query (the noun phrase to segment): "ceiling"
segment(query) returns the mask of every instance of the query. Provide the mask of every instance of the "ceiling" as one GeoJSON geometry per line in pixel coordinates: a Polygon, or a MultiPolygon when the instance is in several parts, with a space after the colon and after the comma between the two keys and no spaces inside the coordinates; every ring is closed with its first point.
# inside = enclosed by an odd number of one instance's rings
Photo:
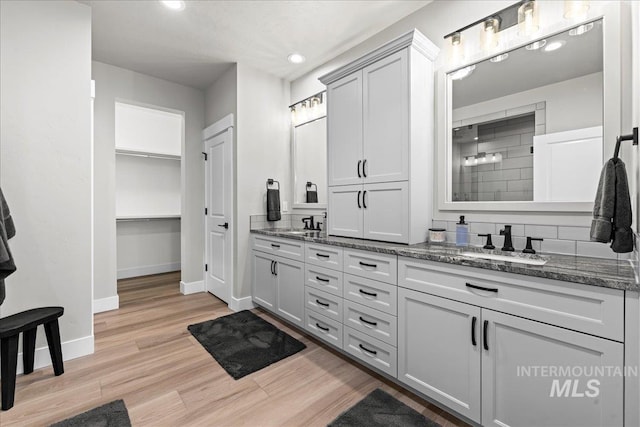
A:
{"type": "Polygon", "coordinates": [[[87,0],[81,2],[92,7],[92,37],[93,59],[199,89],[207,88],[233,63],[242,63],[288,80],[293,80],[365,40],[374,34],[429,3],[429,0],[357,1],[346,0],[314,1],[203,1],[187,0],[185,11],[173,11],[166,8],[157,0],[87,0]],[[299,52],[308,58],[304,64],[295,65],[288,62],[286,57],[293,52],[299,52]]]}

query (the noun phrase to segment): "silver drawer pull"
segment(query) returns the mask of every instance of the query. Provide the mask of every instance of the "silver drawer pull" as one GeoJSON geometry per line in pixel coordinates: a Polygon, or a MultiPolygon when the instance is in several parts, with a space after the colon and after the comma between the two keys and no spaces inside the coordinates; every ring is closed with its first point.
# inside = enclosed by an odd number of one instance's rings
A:
{"type": "Polygon", "coordinates": [[[321,300],[316,299],[316,303],[320,305],[325,307],[329,307],[330,304],[319,301],[321,300]]]}
{"type": "Polygon", "coordinates": [[[330,331],[329,330],[329,328],[326,328],[322,326],[318,323],[316,321],[316,326],[320,329],[326,332],[330,331]]]}
{"type": "Polygon", "coordinates": [[[373,326],[377,326],[377,322],[374,322],[366,320],[361,316],[360,315],[359,320],[362,322],[369,325],[373,326]]]}
{"type": "Polygon", "coordinates": [[[365,347],[361,344],[359,344],[359,347],[363,350],[371,354],[376,355],[377,353],[377,351],[369,349],[365,347]]]}

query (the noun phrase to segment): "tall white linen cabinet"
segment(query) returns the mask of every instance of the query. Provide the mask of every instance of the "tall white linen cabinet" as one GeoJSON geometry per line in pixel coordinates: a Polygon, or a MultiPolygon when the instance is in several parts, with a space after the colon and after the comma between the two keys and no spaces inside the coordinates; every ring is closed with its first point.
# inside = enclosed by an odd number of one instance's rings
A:
{"type": "Polygon", "coordinates": [[[416,29],[384,45],[364,56],[320,78],[321,82],[327,85],[328,191],[328,234],[332,235],[409,244],[424,242],[432,217],[434,133],[434,62],[439,49],[416,29]]]}

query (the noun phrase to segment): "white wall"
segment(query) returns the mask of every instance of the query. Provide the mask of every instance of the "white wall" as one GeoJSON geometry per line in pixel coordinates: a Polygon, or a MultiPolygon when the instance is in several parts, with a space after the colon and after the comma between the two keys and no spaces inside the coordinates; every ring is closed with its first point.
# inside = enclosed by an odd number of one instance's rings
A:
{"type": "Polygon", "coordinates": [[[227,71],[216,80],[205,92],[205,118],[206,128],[229,114],[237,115],[237,64],[232,64],[227,71]]]}
{"type": "Polygon", "coordinates": [[[286,202],[291,203],[290,199],[291,191],[289,186],[290,166],[290,141],[289,84],[281,79],[242,64],[238,64],[238,108],[237,123],[236,214],[237,218],[236,225],[237,238],[236,245],[236,283],[234,295],[238,299],[251,294],[251,262],[249,242],[249,215],[266,214],[266,193],[265,182],[269,177],[280,181],[281,206],[286,202]]]}
{"type": "MultiPolygon", "coordinates": [[[[66,314],[59,320],[64,358],[68,359],[93,352],[91,244],[91,115],[90,111],[91,49],[91,9],[74,1],[34,1],[4,2],[0,3],[0,133],[1,183],[15,221],[17,233],[10,243],[18,270],[6,280],[7,298],[1,309],[3,316],[38,306],[63,306],[66,314]]],[[[48,363],[48,358],[39,358],[45,349],[36,353],[36,366],[48,363]]],[[[47,347],[41,328],[36,347],[47,347]]]]}
{"type": "Polygon", "coordinates": [[[95,271],[95,299],[112,298],[117,294],[116,271],[115,172],[115,100],[185,112],[185,137],[183,149],[182,168],[181,244],[182,280],[186,282],[203,280],[203,258],[204,236],[203,213],[204,205],[203,164],[201,151],[204,122],[204,93],[198,90],[93,60],[92,76],[96,82],[95,117],[95,255],[97,261],[95,271]]]}
{"type": "MultiPolygon", "coordinates": [[[[466,0],[448,1],[440,0],[431,3],[376,34],[362,43],[331,60],[319,67],[291,82],[291,102],[305,98],[321,91],[324,87],[317,78],[350,62],[406,32],[416,28],[442,49],[445,45],[444,36],[475,21],[513,4],[513,1],[486,1],[466,0]]],[[[588,226],[592,216],[588,213],[579,214],[571,213],[537,213],[533,212],[517,213],[496,211],[491,213],[483,212],[466,212],[469,221],[541,224],[570,225],[588,226]]],[[[436,204],[434,204],[434,220],[455,220],[460,213],[452,211],[439,211],[436,204]]],[[[631,26],[628,14],[623,11],[620,15],[623,29],[631,26]]],[[[631,47],[626,45],[621,47],[622,57],[630,57],[631,47]]],[[[622,92],[631,91],[623,71],[622,82],[622,92]]],[[[621,76],[611,76],[613,82],[619,81],[621,76]]],[[[631,114],[628,110],[623,110],[623,114],[631,114]]],[[[436,108],[440,108],[440,104],[436,104],[436,108]]],[[[605,114],[611,114],[612,110],[605,114]]]]}
{"type": "Polygon", "coordinates": [[[546,133],[552,133],[602,125],[603,117],[602,105],[603,83],[603,73],[599,72],[513,94],[483,102],[458,108],[452,111],[452,120],[454,121],[486,115],[495,112],[507,110],[539,102],[546,102],[546,119],[544,123],[546,127],[546,133]]]}

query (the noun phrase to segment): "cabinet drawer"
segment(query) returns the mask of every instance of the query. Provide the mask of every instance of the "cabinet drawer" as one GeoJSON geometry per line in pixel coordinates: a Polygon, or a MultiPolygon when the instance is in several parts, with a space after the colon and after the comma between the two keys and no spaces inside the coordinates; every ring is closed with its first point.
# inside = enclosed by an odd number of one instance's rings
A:
{"type": "Polygon", "coordinates": [[[397,286],[348,274],[344,274],[344,298],[384,312],[393,315],[397,315],[397,286]]]}
{"type": "Polygon", "coordinates": [[[310,309],[331,319],[337,320],[338,322],[342,322],[343,306],[343,298],[335,295],[306,286],[305,289],[305,305],[308,311],[310,309]]]}
{"type": "Polygon", "coordinates": [[[441,263],[399,257],[399,286],[435,295],[566,328],[623,342],[624,308],[624,292],[619,290],[508,273],[492,271],[469,267],[445,265],[441,263]]]}
{"type": "Polygon", "coordinates": [[[305,247],[306,263],[328,268],[333,269],[338,271],[342,271],[343,261],[343,249],[341,248],[332,246],[307,243],[305,247]]]}
{"type": "Polygon", "coordinates": [[[312,265],[306,264],[305,281],[306,285],[325,291],[338,296],[342,297],[343,293],[343,273],[333,270],[312,265]]]}
{"type": "Polygon", "coordinates": [[[344,300],[344,310],[343,321],[344,325],[382,341],[393,346],[397,346],[397,318],[393,316],[348,300],[344,300]]]}
{"type": "Polygon", "coordinates": [[[397,377],[397,349],[390,345],[346,326],[344,328],[344,345],[343,349],[360,360],[394,377],[397,377]]]}
{"type": "Polygon", "coordinates": [[[372,252],[356,250],[344,250],[344,272],[380,281],[396,285],[397,281],[397,255],[381,254],[372,252]]]}
{"type": "Polygon", "coordinates": [[[317,337],[338,348],[342,348],[343,336],[343,325],[337,321],[328,318],[311,310],[306,310],[306,317],[305,329],[317,337]]]}
{"type": "Polygon", "coordinates": [[[291,239],[286,239],[270,237],[254,234],[253,237],[253,249],[296,260],[304,261],[304,241],[300,241],[291,239]]]}

